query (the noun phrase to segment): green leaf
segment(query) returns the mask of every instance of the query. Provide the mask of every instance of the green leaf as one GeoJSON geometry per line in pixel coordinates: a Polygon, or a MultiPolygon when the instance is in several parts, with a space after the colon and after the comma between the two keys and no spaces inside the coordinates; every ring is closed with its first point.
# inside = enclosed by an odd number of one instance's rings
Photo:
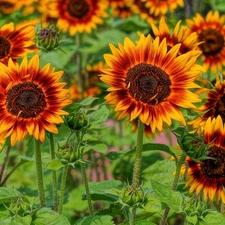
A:
{"type": "MultiPolygon", "coordinates": [[[[118,200],[118,193],[120,193],[116,190],[120,190],[122,189],[124,185],[121,181],[115,180],[104,180],[106,181],[96,182],[90,182],[89,185],[90,190],[91,194],[92,200],[105,200],[113,202],[118,200]]],[[[83,199],[86,199],[86,194],[83,194],[83,199]]]]}
{"type": "Polygon", "coordinates": [[[157,225],[155,223],[148,221],[138,221],[134,224],[137,225],[157,225]]]}
{"type": "Polygon", "coordinates": [[[144,210],[147,212],[161,212],[163,208],[162,207],[162,203],[160,202],[161,201],[155,198],[149,198],[148,197],[147,202],[144,206],[144,210]]]}
{"type": "Polygon", "coordinates": [[[85,143],[85,151],[92,150],[97,151],[95,152],[106,153],[108,148],[107,147],[105,144],[100,141],[92,140],[91,140],[85,143]]]}
{"type": "Polygon", "coordinates": [[[224,216],[220,213],[216,211],[207,211],[207,213],[204,217],[203,219],[205,223],[203,224],[208,225],[225,225],[225,220],[224,216]]]}
{"type": "Polygon", "coordinates": [[[174,179],[174,175],[173,174],[176,169],[175,164],[175,162],[170,160],[163,160],[155,162],[155,163],[144,170],[142,171],[141,176],[146,179],[149,179],[163,183],[172,183],[174,179]]]}
{"type": "Polygon", "coordinates": [[[16,190],[12,188],[0,187],[0,204],[13,201],[17,200],[18,198],[22,196],[21,193],[16,190]]]}
{"type": "Polygon", "coordinates": [[[0,152],[0,163],[1,165],[4,161],[6,154],[4,152],[0,152]]]}
{"type": "Polygon", "coordinates": [[[79,104],[83,106],[87,106],[91,105],[94,101],[98,99],[99,98],[93,97],[88,97],[84,99],[84,100],[77,104],[79,104]]]}
{"type": "Polygon", "coordinates": [[[32,220],[32,217],[29,215],[28,215],[24,217],[18,216],[20,215],[16,215],[13,217],[2,219],[0,219],[0,224],[5,225],[30,225],[32,220]]]}
{"type": "Polygon", "coordinates": [[[58,159],[54,159],[52,160],[48,163],[46,168],[49,169],[56,171],[65,166],[65,164],[64,164],[58,159]]]}
{"type": "Polygon", "coordinates": [[[84,217],[77,221],[74,225],[115,225],[113,221],[113,217],[108,215],[95,215],[93,216],[88,216],[84,217]]]}
{"type": "Polygon", "coordinates": [[[198,223],[198,219],[197,215],[193,215],[195,216],[186,216],[186,218],[185,218],[188,223],[191,224],[196,225],[197,221],[198,223]]]}
{"type": "MultiPolygon", "coordinates": [[[[148,144],[144,144],[143,147],[142,152],[144,152],[154,150],[160,150],[170,154],[171,155],[176,159],[176,155],[172,152],[168,146],[164,144],[152,143],[146,143],[148,144]]],[[[117,152],[111,152],[106,155],[106,157],[112,160],[114,160],[127,156],[134,155],[136,152],[136,148],[133,148],[129,150],[125,150],[117,152]]]]}
{"type": "Polygon", "coordinates": [[[48,208],[43,208],[39,210],[38,210],[35,215],[35,219],[32,221],[32,225],[70,225],[70,223],[66,217],[62,215],[60,215],[56,212],[48,208]]]}
{"type": "Polygon", "coordinates": [[[151,180],[152,187],[155,194],[158,199],[162,202],[166,203],[169,207],[175,211],[181,211],[183,202],[183,198],[181,194],[181,193],[172,190],[166,185],[164,185],[156,181],[151,180]]]}
{"type": "Polygon", "coordinates": [[[92,125],[105,122],[108,118],[109,114],[109,109],[104,105],[102,106],[97,110],[89,114],[90,120],[90,124],[92,125]]]}

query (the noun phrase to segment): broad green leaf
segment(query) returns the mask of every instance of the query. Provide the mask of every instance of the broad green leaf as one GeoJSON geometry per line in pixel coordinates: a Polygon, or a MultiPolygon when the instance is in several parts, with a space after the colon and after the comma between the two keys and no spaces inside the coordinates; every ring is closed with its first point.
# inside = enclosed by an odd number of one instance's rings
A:
{"type": "MultiPolygon", "coordinates": [[[[172,152],[168,146],[164,144],[150,143],[146,143],[148,144],[143,144],[143,148],[142,151],[144,152],[154,150],[160,150],[170,154],[171,155],[176,159],[176,155],[172,152]]],[[[125,150],[117,152],[111,152],[106,155],[106,157],[112,160],[115,160],[126,156],[130,156],[135,154],[136,152],[136,148],[133,148],[129,150],[125,150]]]]}
{"type": "Polygon", "coordinates": [[[74,225],[115,225],[113,221],[113,217],[108,215],[95,215],[93,216],[88,216],[84,217],[77,221],[74,225]]]}
{"type": "Polygon", "coordinates": [[[144,206],[144,210],[147,212],[158,212],[162,211],[163,207],[162,209],[162,203],[160,202],[161,201],[155,198],[149,198],[148,197],[147,202],[144,206]]]}
{"type": "Polygon", "coordinates": [[[0,187],[0,204],[13,201],[18,199],[18,198],[22,196],[20,192],[16,191],[18,190],[12,188],[0,187]]]}
{"type": "Polygon", "coordinates": [[[170,160],[162,160],[155,162],[155,163],[144,170],[142,171],[141,176],[146,179],[149,179],[163,183],[172,183],[173,179],[174,181],[174,177],[173,173],[176,171],[175,162],[170,160]]]}
{"type": "Polygon", "coordinates": [[[98,99],[99,98],[93,97],[90,97],[86,98],[79,103],[77,103],[83,106],[87,106],[91,105],[94,101],[98,99]]]}
{"type": "Polygon", "coordinates": [[[56,171],[65,166],[65,164],[64,164],[58,159],[54,159],[52,160],[48,163],[46,168],[49,169],[56,171]]]}
{"type": "Polygon", "coordinates": [[[162,202],[166,203],[169,207],[175,211],[181,211],[183,202],[183,198],[181,194],[181,193],[174,191],[166,185],[160,183],[156,181],[151,180],[151,182],[154,193],[158,199],[162,202]]]}
{"type": "Polygon", "coordinates": [[[91,141],[87,141],[85,144],[85,150],[83,151],[93,150],[97,152],[104,153],[106,153],[108,148],[107,147],[105,144],[100,141],[94,140],[89,140],[91,141]]]}
{"type": "Polygon", "coordinates": [[[220,213],[216,211],[208,211],[206,215],[205,215],[203,219],[205,223],[203,224],[208,225],[225,225],[225,217],[220,213]]]}
{"type": "Polygon", "coordinates": [[[3,225],[31,225],[32,217],[30,215],[24,216],[26,217],[23,217],[16,215],[13,217],[6,218],[4,219],[0,219],[0,224],[3,225]]]}
{"type": "MultiPolygon", "coordinates": [[[[121,190],[122,189],[124,185],[121,181],[115,180],[104,180],[106,181],[96,182],[90,182],[89,185],[90,190],[91,194],[92,200],[104,200],[113,201],[111,202],[118,200],[118,196],[119,190],[121,190]]],[[[83,199],[86,199],[86,194],[83,194],[83,199]]]]}
{"type": "Polygon", "coordinates": [[[48,208],[43,208],[39,210],[38,210],[35,215],[35,219],[32,221],[32,225],[70,225],[70,223],[66,217],[62,215],[60,215],[56,212],[48,208]]]}
{"type": "Polygon", "coordinates": [[[109,114],[109,109],[104,105],[102,106],[97,110],[89,114],[90,120],[90,124],[92,125],[105,122],[108,118],[109,114]]]}
{"type": "Polygon", "coordinates": [[[189,223],[188,224],[196,225],[197,221],[198,223],[198,219],[197,215],[193,215],[195,216],[186,216],[185,220],[189,223]]]}

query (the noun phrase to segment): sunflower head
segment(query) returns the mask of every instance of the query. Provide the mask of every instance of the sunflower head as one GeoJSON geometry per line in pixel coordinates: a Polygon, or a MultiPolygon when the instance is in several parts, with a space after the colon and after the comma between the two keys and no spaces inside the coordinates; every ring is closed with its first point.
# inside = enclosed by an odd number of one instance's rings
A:
{"type": "Polygon", "coordinates": [[[22,141],[27,134],[34,136],[36,140],[45,141],[45,130],[53,133],[59,132],[55,124],[59,124],[63,123],[62,115],[66,115],[69,114],[61,109],[73,102],[69,99],[68,90],[62,88],[67,84],[58,82],[64,73],[62,71],[54,72],[54,69],[50,69],[50,65],[48,64],[41,69],[38,55],[35,55],[28,64],[27,58],[25,56],[20,66],[13,63],[12,59],[9,60],[8,66],[1,64],[0,69],[1,73],[0,88],[1,89],[0,94],[0,137],[4,139],[10,136],[11,138],[11,144],[13,145],[18,141],[22,141]]]}
{"type": "Polygon", "coordinates": [[[225,16],[220,16],[218,11],[212,12],[214,11],[209,11],[206,16],[207,17],[202,17],[198,12],[196,15],[192,20],[187,18],[186,22],[192,32],[196,32],[198,36],[198,41],[202,43],[198,46],[202,51],[202,55],[204,66],[208,69],[213,70],[211,71],[216,72],[217,69],[221,71],[222,70],[222,66],[225,65],[225,37],[225,26],[224,24],[225,20],[225,16]]]}
{"type": "Polygon", "coordinates": [[[188,170],[186,187],[190,186],[190,192],[196,192],[196,195],[203,191],[204,200],[208,199],[211,201],[217,200],[218,201],[221,199],[225,204],[225,195],[224,191],[225,185],[224,187],[225,181],[225,141],[224,143],[225,135],[225,127],[223,122],[220,116],[212,119],[210,117],[205,124],[204,131],[204,142],[210,146],[207,152],[207,156],[211,158],[203,160],[197,162],[190,158],[187,158],[188,170]]]}
{"type": "Polygon", "coordinates": [[[177,56],[181,44],[176,45],[167,51],[166,39],[159,43],[159,38],[152,40],[150,36],[141,35],[139,40],[134,44],[130,39],[126,38],[123,45],[119,43],[119,48],[110,45],[112,53],[104,55],[107,64],[110,68],[102,70],[101,80],[110,86],[108,89],[109,93],[106,97],[107,103],[114,106],[119,115],[119,119],[129,116],[131,121],[138,117],[145,124],[150,126],[153,133],[157,130],[162,130],[164,122],[171,126],[171,118],[180,121],[185,125],[185,121],[179,107],[190,108],[196,107],[192,103],[200,101],[197,96],[188,90],[190,88],[197,88],[198,86],[194,84],[194,80],[201,75],[202,67],[195,64],[197,54],[188,53],[177,56]]]}

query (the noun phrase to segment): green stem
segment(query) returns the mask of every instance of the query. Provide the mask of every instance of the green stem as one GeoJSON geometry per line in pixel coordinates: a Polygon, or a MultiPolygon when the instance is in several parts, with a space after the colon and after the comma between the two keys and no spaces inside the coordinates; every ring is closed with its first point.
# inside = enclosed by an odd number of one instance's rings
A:
{"type": "Polygon", "coordinates": [[[7,144],[6,142],[7,149],[6,147],[6,152],[3,164],[1,165],[0,174],[0,183],[2,182],[5,169],[8,162],[10,150],[11,150],[10,140],[9,138],[6,140],[7,144]]]}
{"type": "MultiPolygon", "coordinates": [[[[52,181],[53,197],[53,210],[57,211],[58,205],[57,187],[56,172],[55,170],[52,170],[52,181]]],[[[54,160],[55,158],[54,140],[53,134],[51,132],[50,134],[50,146],[51,160],[54,160]]]]}
{"type": "MultiPolygon", "coordinates": [[[[133,175],[132,188],[135,190],[139,185],[140,176],[141,166],[142,157],[143,139],[144,125],[140,119],[138,121],[138,128],[137,141],[136,152],[136,156],[134,166],[133,175]]],[[[136,208],[135,206],[132,210],[132,211],[129,216],[129,223],[130,225],[134,225],[135,224],[136,216],[136,208]]]]}
{"type": "Polygon", "coordinates": [[[137,143],[136,150],[136,156],[134,165],[133,176],[132,186],[134,189],[138,187],[139,185],[140,174],[141,168],[142,153],[143,139],[144,124],[142,123],[140,119],[139,118],[138,125],[137,143]]]}
{"type": "MultiPolygon", "coordinates": [[[[176,172],[173,183],[172,190],[174,190],[175,191],[177,187],[179,181],[180,173],[181,168],[184,161],[186,157],[186,153],[183,152],[183,153],[180,157],[176,166],[176,172]]],[[[164,225],[166,222],[170,209],[168,206],[167,206],[164,212],[162,219],[160,223],[160,225],[164,225]]]]}
{"type": "Polygon", "coordinates": [[[15,170],[25,163],[29,161],[25,160],[21,160],[21,161],[17,163],[5,177],[1,183],[0,185],[1,187],[5,185],[10,176],[14,173],[15,170]]]}
{"type": "Polygon", "coordinates": [[[46,203],[44,189],[43,177],[42,170],[42,166],[41,149],[41,144],[39,140],[36,140],[35,156],[36,168],[36,176],[37,180],[38,192],[39,197],[40,205],[42,208],[46,206],[46,203]]]}
{"type": "Polygon", "coordinates": [[[82,157],[82,162],[80,162],[81,166],[81,170],[83,178],[83,180],[84,184],[87,197],[89,211],[92,216],[94,212],[91,200],[91,197],[89,188],[87,176],[85,162],[84,164],[83,159],[82,157]]]}
{"type": "Polygon", "coordinates": [[[58,213],[61,214],[62,214],[63,206],[64,202],[64,198],[65,192],[66,182],[68,171],[69,166],[67,164],[64,168],[63,166],[63,170],[61,180],[60,196],[59,202],[58,213]]]}

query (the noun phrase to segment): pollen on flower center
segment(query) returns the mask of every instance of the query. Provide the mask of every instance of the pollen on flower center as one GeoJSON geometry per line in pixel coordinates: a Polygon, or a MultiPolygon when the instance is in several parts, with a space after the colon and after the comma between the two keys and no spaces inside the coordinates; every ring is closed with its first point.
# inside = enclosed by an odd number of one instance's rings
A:
{"type": "Polygon", "coordinates": [[[150,105],[155,105],[163,101],[169,96],[170,92],[170,88],[171,82],[168,75],[167,76],[166,72],[158,67],[147,64],[141,63],[137,65],[136,65],[128,70],[126,80],[125,82],[131,96],[135,98],[138,102],[139,101],[146,103],[150,105]]]}
{"type": "Polygon", "coordinates": [[[199,41],[204,43],[199,45],[199,46],[205,55],[215,55],[219,53],[220,53],[224,46],[224,38],[220,31],[213,29],[206,29],[208,30],[203,30],[199,35],[199,41]]]}
{"type": "Polygon", "coordinates": [[[89,4],[84,0],[70,0],[67,6],[67,10],[70,15],[71,16],[77,18],[81,18],[83,17],[88,13],[89,9],[89,4]]]}
{"type": "Polygon", "coordinates": [[[11,45],[9,41],[6,39],[0,36],[0,59],[1,59],[8,55],[9,54],[11,45]]]}
{"type": "Polygon", "coordinates": [[[214,158],[212,159],[203,160],[201,163],[201,168],[205,176],[211,178],[218,178],[225,177],[225,150],[220,148],[216,146],[214,146],[209,149],[209,151],[208,156],[214,158]]]}
{"type": "Polygon", "coordinates": [[[37,84],[30,82],[23,82],[25,83],[20,83],[12,87],[7,94],[6,103],[7,108],[10,113],[19,117],[26,118],[32,118],[36,117],[39,113],[41,113],[46,106],[45,96],[41,89],[37,84]]]}

